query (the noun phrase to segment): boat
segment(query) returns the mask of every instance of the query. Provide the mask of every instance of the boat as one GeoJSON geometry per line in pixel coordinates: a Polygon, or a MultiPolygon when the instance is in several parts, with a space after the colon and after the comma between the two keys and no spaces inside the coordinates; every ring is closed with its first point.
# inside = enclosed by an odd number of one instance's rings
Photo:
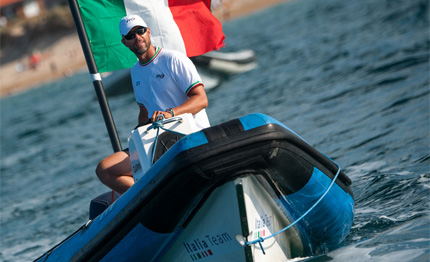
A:
{"type": "Polygon", "coordinates": [[[236,74],[248,71],[254,69],[257,65],[255,53],[253,50],[249,49],[237,50],[239,51],[230,52],[212,51],[199,56],[193,57],[190,58],[197,67],[204,68],[211,71],[223,74],[228,75],[236,74]]]}
{"type": "MultiPolygon", "coordinates": [[[[133,87],[130,74],[130,69],[127,68],[110,72],[101,73],[101,77],[106,88],[105,92],[107,96],[117,96],[129,93],[133,93],[133,87]]],[[[197,70],[201,78],[204,85],[205,90],[208,91],[219,86],[222,82],[225,77],[219,74],[212,72],[209,70],[196,66],[197,70]]]]}
{"type": "Polygon", "coordinates": [[[272,117],[262,114],[251,114],[198,131],[192,121],[192,116],[186,115],[160,120],[133,130],[129,137],[131,164],[136,183],[126,192],[112,203],[112,195],[109,191],[92,201],[91,219],[74,233],[34,261],[285,261],[290,258],[314,256],[338,247],[351,229],[354,213],[354,199],[351,187],[351,181],[335,162],[318,151],[296,133],[272,117]]]}
{"type": "MultiPolygon", "coordinates": [[[[206,92],[220,85],[225,78],[232,75],[242,73],[254,69],[257,65],[255,53],[249,49],[244,49],[233,52],[212,51],[202,55],[190,58],[195,65],[204,85],[206,92]]],[[[121,95],[127,93],[133,92],[129,68],[115,71],[102,73],[101,77],[106,88],[106,94],[109,96],[121,95]]]]}

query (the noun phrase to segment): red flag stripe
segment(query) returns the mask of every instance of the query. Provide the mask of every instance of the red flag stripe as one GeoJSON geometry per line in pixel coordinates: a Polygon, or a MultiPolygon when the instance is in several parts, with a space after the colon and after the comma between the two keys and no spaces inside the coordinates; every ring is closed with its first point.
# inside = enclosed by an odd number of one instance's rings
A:
{"type": "Polygon", "coordinates": [[[221,48],[225,37],[222,31],[222,25],[212,14],[210,10],[210,0],[169,0],[169,8],[173,16],[175,22],[178,26],[185,45],[187,56],[191,57],[203,54],[207,52],[221,48]]]}

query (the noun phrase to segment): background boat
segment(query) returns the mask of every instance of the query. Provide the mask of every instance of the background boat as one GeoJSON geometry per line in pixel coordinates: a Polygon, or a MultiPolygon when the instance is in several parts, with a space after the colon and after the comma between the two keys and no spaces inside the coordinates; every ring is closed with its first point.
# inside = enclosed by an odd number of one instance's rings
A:
{"type": "MultiPolygon", "coordinates": [[[[248,49],[234,52],[227,52],[213,51],[200,56],[191,58],[199,73],[205,86],[205,90],[208,91],[218,86],[227,78],[233,75],[249,71],[257,67],[257,63],[255,54],[252,50],[248,49]]],[[[107,72],[101,74],[106,92],[108,96],[120,95],[126,93],[133,92],[129,69],[123,69],[112,72],[107,72]]]]}

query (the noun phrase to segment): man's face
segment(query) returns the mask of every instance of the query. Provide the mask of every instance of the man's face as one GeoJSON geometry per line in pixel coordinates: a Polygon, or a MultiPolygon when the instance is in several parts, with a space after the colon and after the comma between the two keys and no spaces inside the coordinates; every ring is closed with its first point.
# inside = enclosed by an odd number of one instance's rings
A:
{"type": "Polygon", "coordinates": [[[131,29],[127,36],[123,37],[122,42],[125,46],[126,46],[133,52],[137,55],[141,55],[145,53],[147,51],[151,44],[150,36],[150,32],[149,28],[139,27],[141,26],[136,26],[131,29]]]}

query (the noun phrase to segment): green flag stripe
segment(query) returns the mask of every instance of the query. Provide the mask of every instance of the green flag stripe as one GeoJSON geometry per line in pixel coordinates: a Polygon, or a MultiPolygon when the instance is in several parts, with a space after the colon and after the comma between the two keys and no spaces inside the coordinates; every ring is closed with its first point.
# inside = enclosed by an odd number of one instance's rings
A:
{"type": "Polygon", "coordinates": [[[124,68],[130,68],[136,61],[135,55],[126,48],[121,42],[121,36],[119,32],[119,22],[126,14],[123,0],[78,0],[79,5],[82,17],[88,37],[90,41],[90,44],[99,72],[107,72],[117,70],[124,68]]]}

